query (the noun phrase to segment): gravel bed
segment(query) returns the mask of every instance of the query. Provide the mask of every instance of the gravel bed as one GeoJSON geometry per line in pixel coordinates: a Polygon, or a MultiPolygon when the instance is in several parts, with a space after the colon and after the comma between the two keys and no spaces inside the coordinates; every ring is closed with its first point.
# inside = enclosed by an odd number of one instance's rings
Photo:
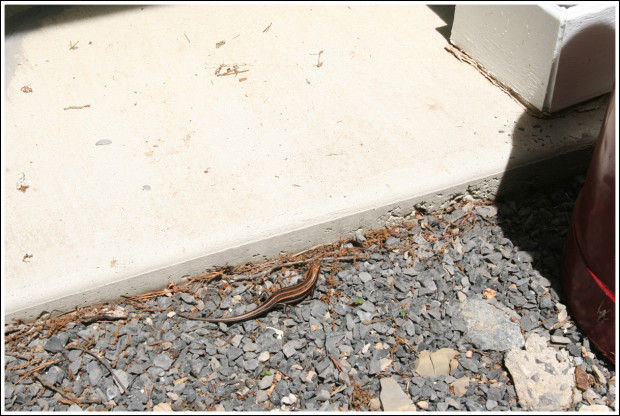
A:
{"type": "MultiPolygon", "coordinates": [[[[257,294],[251,280],[214,278],[208,273],[183,286],[172,285],[164,291],[27,324],[5,325],[4,408],[10,411],[118,410],[122,411],[175,410],[257,411],[272,410],[366,411],[371,410],[488,411],[615,409],[616,405],[615,366],[602,358],[575,324],[566,308],[559,280],[562,251],[575,200],[584,178],[578,176],[553,189],[494,205],[461,201],[442,214],[412,213],[405,222],[321,249],[325,257],[343,256],[343,261],[325,261],[314,297],[287,311],[275,310],[258,319],[229,325],[187,320],[174,315],[176,309],[203,316],[242,313],[257,294]],[[526,362],[538,367],[523,378],[526,362]]],[[[308,266],[274,270],[266,280],[265,289],[296,283],[308,266]]],[[[240,272],[229,268],[218,270],[228,277],[240,272]]]]}

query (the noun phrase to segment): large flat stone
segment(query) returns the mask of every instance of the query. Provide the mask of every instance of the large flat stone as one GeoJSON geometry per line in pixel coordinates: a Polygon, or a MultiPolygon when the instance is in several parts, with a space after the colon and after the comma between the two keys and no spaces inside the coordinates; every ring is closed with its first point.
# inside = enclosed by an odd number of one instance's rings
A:
{"type": "Polygon", "coordinates": [[[517,320],[512,322],[509,312],[497,302],[491,303],[483,300],[467,299],[460,305],[456,316],[463,318],[467,326],[467,330],[464,334],[466,338],[480,350],[507,351],[516,348],[521,348],[525,342],[517,320]]]}
{"type": "Polygon", "coordinates": [[[535,333],[530,335],[525,345],[525,350],[515,349],[508,352],[505,359],[505,364],[511,375],[521,405],[528,411],[565,411],[571,406],[575,381],[574,373],[575,369],[570,365],[566,351],[562,360],[558,360],[555,349],[548,347],[545,339],[535,333]]]}

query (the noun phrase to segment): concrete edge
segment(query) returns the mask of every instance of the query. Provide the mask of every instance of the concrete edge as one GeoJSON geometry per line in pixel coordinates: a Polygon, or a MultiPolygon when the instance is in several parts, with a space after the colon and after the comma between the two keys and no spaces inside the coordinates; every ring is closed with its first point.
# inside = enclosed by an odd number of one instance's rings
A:
{"type": "Polygon", "coordinates": [[[249,262],[259,262],[283,253],[296,253],[321,244],[328,244],[341,238],[350,238],[358,230],[366,232],[402,222],[416,210],[424,212],[435,212],[445,209],[459,201],[491,201],[521,194],[537,188],[542,188],[576,174],[585,172],[589,164],[594,147],[593,145],[513,168],[509,167],[503,172],[469,181],[441,190],[398,201],[376,208],[365,210],[327,221],[226,249],[156,270],[146,272],[81,292],[74,293],[53,300],[10,312],[5,310],[6,323],[12,320],[32,321],[45,313],[56,315],[72,309],[117,300],[124,296],[135,295],[163,289],[170,283],[185,283],[187,277],[198,275],[215,266],[230,265],[234,266],[249,262]]]}

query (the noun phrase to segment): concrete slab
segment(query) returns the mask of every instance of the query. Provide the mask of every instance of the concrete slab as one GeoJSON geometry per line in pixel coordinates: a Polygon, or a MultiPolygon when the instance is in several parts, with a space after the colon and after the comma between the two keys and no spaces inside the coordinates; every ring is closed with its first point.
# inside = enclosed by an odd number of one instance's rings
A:
{"type": "Polygon", "coordinates": [[[100,7],[72,7],[43,20],[43,25],[6,37],[3,159],[4,271],[2,294],[6,318],[32,318],[43,311],[60,310],[164,287],[168,282],[204,272],[210,266],[255,261],[284,252],[296,252],[360,229],[378,228],[393,218],[409,214],[416,203],[442,202],[471,185],[501,178],[507,166],[517,168],[592,146],[606,106],[542,121],[525,114],[521,106],[474,70],[445,51],[441,19],[427,6],[237,5],[122,7],[104,13],[100,7]]]}

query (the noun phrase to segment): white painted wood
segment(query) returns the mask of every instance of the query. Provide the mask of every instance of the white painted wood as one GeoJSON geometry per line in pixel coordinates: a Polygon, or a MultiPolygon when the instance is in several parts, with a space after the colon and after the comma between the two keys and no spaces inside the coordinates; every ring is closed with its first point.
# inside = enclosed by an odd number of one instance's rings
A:
{"type": "Polygon", "coordinates": [[[550,113],[608,92],[612,90],[615,77],[615,43],[616,7],[606,4],[585,4],[569,8],[563,11],[562,16],[564,20],[563,31],[559,40],[559,54],[556,60],[556,71],[552,74],[552,78],[546,98],[545,106],[550,113]]]}
{"type": "Polygon", "coordinates": [[[555,5],[457,5],[451,36],[452,43],[484,67],[486,71],[515,92],[530,105],[543,112],[554,112],[610,91],[613,87],[614,71],[616,4],[576,5],[568,8],[555,5]]]}

